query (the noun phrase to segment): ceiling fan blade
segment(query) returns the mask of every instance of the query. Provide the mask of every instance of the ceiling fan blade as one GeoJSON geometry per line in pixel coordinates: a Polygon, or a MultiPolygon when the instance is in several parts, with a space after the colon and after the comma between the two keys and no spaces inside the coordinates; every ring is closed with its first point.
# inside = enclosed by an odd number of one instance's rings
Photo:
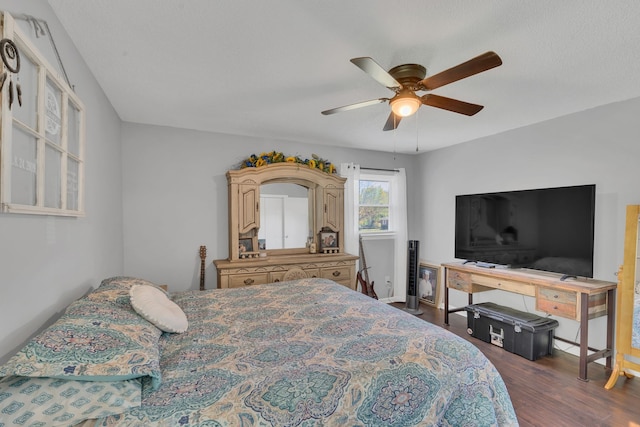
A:
{"type": "Polygon", "coordinates": [[[383,131],[386,131],[395,130],[398,126],[400,122],[402,117],[396,115],[392,112],[391,112],[383,128],[383,131]]]}
{"type": "Polygon", "coordinates": [[[502,64],[502,60],[495,52],[489,51],[477,57],[422,80],[420,83],[426,90],[431,90],[479,73],[498,66],[502,64]]]}
{"type": "Polygon", "coordinates": [[[426,105],[470,116],[474,115],[484,108],[483,106],[436,95],[432,94],[426,94],[421,97],[422,103],[426,105]]]}
{"type": "Polygon", "coordinates": [[[402,85],[376,62],[371,57],[360,57],[351,59],[352,63],[361,69],[375,80],[384,86],[390,89],[401,89],[402,85]]]}
{"type": "Polygon", "coordinates": [[[339,112],[351,110],[381,103],[390,100],[387,98],[378,98],[380,99],[370,100],[348,105],[335,108],[327,110],[320,112],[324,115],[334,114],[339,112]]]}

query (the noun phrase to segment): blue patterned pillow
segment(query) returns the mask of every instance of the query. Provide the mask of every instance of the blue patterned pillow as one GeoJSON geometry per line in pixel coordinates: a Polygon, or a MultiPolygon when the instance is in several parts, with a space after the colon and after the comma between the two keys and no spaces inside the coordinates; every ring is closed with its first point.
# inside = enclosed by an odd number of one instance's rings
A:
{"type": "Polygon", "coordinates": [[[129,303],[129,287],[119,289],[111,283],[106,286],[101,285],[98,289],[70,305],[61,318],[34,338],[4,365],[0,367],[0,377],[12,375],[30,377],[48,377],[92,381],[115,381],[150,376],[154,389],[160,385],[159,351],[158,342],[162,331],[138,315],[129,303]]]}
{"type": "Polygon", "coordinates": [[[140,285],[145,285],[154,287],[165,293],[167,292],[157,285],[146,280],[132,277],[121,276],[117,276],[103,280],[98,288],[86,296],[87,299],[100,302],[110,302],[120,306],[130,306],[130,290],[133,286],[140,285]]]}
{"type": "Polygon", "coordinates": [[[141,400],[141,383],[138,379],[115,382],[99,382],[79,381],[45,378],[12,377],[0,378],[0,426],[26,425],[43,427],[48,426],[74,425],[87,419],[99,418],[122,413],[131,408],[140,406],[141,400]]]}

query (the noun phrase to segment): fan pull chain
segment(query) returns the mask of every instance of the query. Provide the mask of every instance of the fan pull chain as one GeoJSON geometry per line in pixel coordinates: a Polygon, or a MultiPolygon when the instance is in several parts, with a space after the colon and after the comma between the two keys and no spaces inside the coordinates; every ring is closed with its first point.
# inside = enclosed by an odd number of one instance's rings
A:
{"type": "Polygon", "coordinates": [[[419,152],[419,138],[418,140],[419,135],[418,118],[419,109],[415,114],[415,119],[416,127],[415,125],[416,133],[416,152],[419,152]]]}
{"type": "MultiPolygon", "coordinates": [[[[396,150],[397,136],[397,132],[393,132],[393,143],[394,147],[393,154],[393,159],[395,162],[396,158],[396,150]]],[[[397,121],[396,123],[397,118],[395,114],[393,115],[394,125],[394,129],[397,129],[397,121]]]]}

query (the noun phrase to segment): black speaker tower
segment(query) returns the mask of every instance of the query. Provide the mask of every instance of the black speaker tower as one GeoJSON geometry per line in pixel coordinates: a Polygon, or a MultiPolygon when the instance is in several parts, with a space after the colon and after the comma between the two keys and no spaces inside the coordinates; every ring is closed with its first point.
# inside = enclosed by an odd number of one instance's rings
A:
{"type": "Polygon", "coordinates": [[[415,315],[421,315],[424,313],[419,309],[418,286],[419,251],[419,241],[415,240],[409,240],[408,243],[407,270],[407,279],[406,306],[403,310],[415,315]]]}

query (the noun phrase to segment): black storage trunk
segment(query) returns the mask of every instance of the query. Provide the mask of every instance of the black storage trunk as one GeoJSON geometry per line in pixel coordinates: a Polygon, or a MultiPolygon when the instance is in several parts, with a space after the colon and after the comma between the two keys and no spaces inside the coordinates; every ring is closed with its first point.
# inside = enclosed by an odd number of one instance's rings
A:
{"type": "Polygon", "coordinates": [[[468,331],[472,336],[501,347],[508,351],[520,355],[532,361],[553,353],[554,329],[559,325],[557,320],[547,318],[488,302],[466,306],[468,331]]]}

